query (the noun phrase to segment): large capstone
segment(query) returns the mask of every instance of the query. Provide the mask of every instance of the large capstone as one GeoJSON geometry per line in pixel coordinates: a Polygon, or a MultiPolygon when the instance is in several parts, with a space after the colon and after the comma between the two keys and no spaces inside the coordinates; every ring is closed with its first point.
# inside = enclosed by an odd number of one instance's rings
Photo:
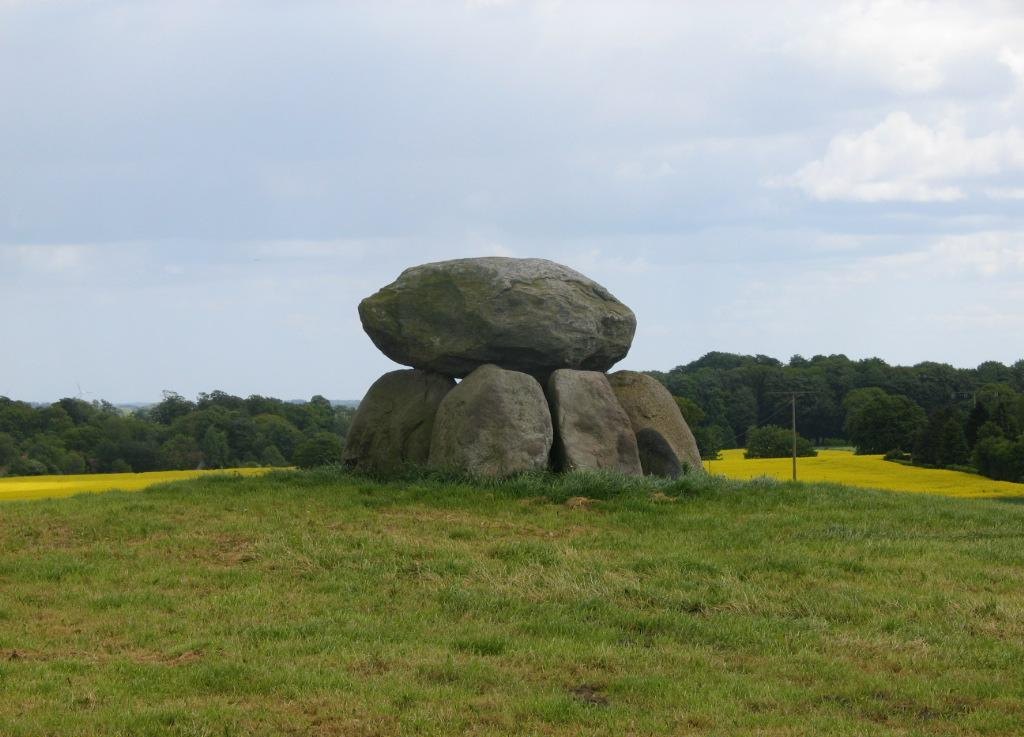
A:
{"type": "Polygon", "coordinates": [[[667,440],[657,431],[650,427],[645,427],[635,434],[643,473],[647,475],[677,479],[683,472],[679,459],[667,440]]]}
{"type": "Polygon", "coordinates": [[[649,375],[631,371],[619,371],[607,377],[621,405],[631,420],[634,431],[638,433],[645,428],[652,428],[662,435],[669,444],[680,462],[688,466],[690,472],[704,472],[697,443],[676,402],[665,386],[649,375]]]}
{"type": "Polygon", "coordinates": [[[562,369],[552,373],[547,385],[555,433],[555,456],[558,467],[566,471],[586,469],[607,470],[629,475],[641,475],[642,471],[635,434],[629,418],[620,405],[605,374],[599,372],[562,369]]]}
{"type": "Polygon", "coordinates": [[[442,400],[456,384],[451,378],[434,373],[418,370],[401,370],[387,373],[375,382],[359,405],[347,435],[343,459],[346,465],[364,472],[383,474],[393,473],[405,467],[426,465],[428,459],[435,415],[442,400]]]}
{"type": "Polygon", "coordinates": [[[635,314],[600,285],[572,269],[547,260],[491,257],[430,263],[405,270],[396,281],[361,302],[358,310],[365,331],[384,354],[398,363],[462,378],[483,364],[490,364],[543,377],[560,368],[604,371],[623,358],[630,349],[636,327],[635,314]]]}
{"type": "Polygon", "coordinates": [[[484,365],[471,373],[446,396],[440,405],[435,419],[429,458],[429,466],[486,476],[499,477],[522,472],[543,470],[547,468],[553,439],[551,416],[543,390],[537,380],[524,373],[502,369],[494,365],[484,365]]]}

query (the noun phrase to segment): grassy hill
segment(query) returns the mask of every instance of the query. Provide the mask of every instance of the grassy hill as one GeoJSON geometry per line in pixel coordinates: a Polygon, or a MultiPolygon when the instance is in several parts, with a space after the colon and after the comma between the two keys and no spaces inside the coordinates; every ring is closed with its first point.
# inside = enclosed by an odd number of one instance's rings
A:
{"type": "Polygon", "coordinates": [[[0,504],[0,734],[13,737],[100,735],[404,735],[408,734],[1007,735],[1024,733],[1024,505],[849,489],[837,486],[731,482],[717,479],[669,484],[598,477],[528,478],[501,484],[472,484],[434,479],[384,485],[334,472],[277,473],[261,478],[205,478],[144,491],[0,504]]]}

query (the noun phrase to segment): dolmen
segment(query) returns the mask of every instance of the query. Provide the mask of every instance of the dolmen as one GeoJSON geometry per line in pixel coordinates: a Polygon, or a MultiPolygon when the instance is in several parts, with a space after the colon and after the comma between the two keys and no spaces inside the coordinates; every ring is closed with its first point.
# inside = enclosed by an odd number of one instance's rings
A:
{"type": "Polygon", "coordinates": [[[704,472],[696,442],[672,395],[652,376],[630,371],[605,373],[628,354],[637,327],[634,313],[603,287],[578,272],[548,260],[493,257],[446,261],[408,268],[395,281],[359,303],[359,315],[365,331],[387,358],[412,368],[387,373],[373,384],[358,407],[347,437],[343,461],[351,468],[377,475],[391,475],[408,468],[427,467],[493,477],[536,471],[604,470],[630,475],[671,476],[704,472]]]}

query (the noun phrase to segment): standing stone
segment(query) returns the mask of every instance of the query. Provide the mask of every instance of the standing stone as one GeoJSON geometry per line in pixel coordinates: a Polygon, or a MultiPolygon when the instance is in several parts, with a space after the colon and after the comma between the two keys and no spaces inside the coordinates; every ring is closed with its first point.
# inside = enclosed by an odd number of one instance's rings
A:
{"type": "Polygon", "coordinates": [[[666,439],[657,431],[647,426],[635,434],[639,453],[640,461],[644,474],[675,479],[679,478],[683,472],[679,459],[666,439]]]}
{"type": "Polygon", "coordinates": [[[681,463],[689,466],[690,472],[700,473],[704,471],[696,441],[672,395],[660,382],[648,375],[631,371],[619,371],[607,377],[621,405],[631,420],[634,431],[638,433],[645,428],[651,428],[660,433],[669,444],[681,463]]]}
{"type": "Polygon", "coordinates": [[[346,465],[364,472],[385,474],[395,472],[406,466],[421,466],[427,464],[434,421],[438,406],[456,383],[450,378],[434,373],[414,369],[393,371],[384,375],[373,384],[358,407],[347,436],[343,459],[346,465]]]}
{"type": "Polygon", "coordinates": [[[572,269],[544,259],[519,259],[494,257],[454,260],[417,266],[404,271],[397,280],[361,302],[358,310],[365,331],[384,354],[398,363],[457,377],[465,376],[481,365],[489,364],[544,377],[560,367],[604,371],[627,355],[636,329],[635,314],[600,285],[572,269]]]}
{"type": "Polygon", "coordinates": [[[558,467],[562,470],[600,469],[631,475],[641,475],[642,471],[635,434],[628,417],[620,405],[606,376],[601,372],[560,369],[552,373],[547,385],[556,437],[555,452],[558,467]]]}
{"type": "Polygon", "coordinates": [[[500,477],[521,472],[547,469],[553,438],[551,416],[542,388],[536,379],[524,373],[506,370],[493,365],[485,365],[472,372],[446,396],[439,407],[435,420],[429,458],[429,466],[488,476],[500,477]]]}

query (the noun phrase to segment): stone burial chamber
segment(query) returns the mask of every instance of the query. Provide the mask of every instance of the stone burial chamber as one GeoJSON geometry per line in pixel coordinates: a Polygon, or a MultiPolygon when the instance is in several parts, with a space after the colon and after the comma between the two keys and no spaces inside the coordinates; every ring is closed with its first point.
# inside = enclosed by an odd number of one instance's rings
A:
{"type": "Polygon", "coordinates": [[[404,470],[425,467],[495,477],[533,471],[607,470],[628,475],[648,474],[675,478],[684,473],[703,473],[696,442],[673,397],[661,383],[649,375],[626,371],[604,373],[628,354],[637,327],[634,313],[602,286],[578,272],[548,260],[492,257],[446,261],[413,267],[358,305],[364,331],[387,357],[412,368],[390,372],[376,381],[358,407],[348,435],[343,460],[350,468],[377,475],[392,475],[404,470]]]}

